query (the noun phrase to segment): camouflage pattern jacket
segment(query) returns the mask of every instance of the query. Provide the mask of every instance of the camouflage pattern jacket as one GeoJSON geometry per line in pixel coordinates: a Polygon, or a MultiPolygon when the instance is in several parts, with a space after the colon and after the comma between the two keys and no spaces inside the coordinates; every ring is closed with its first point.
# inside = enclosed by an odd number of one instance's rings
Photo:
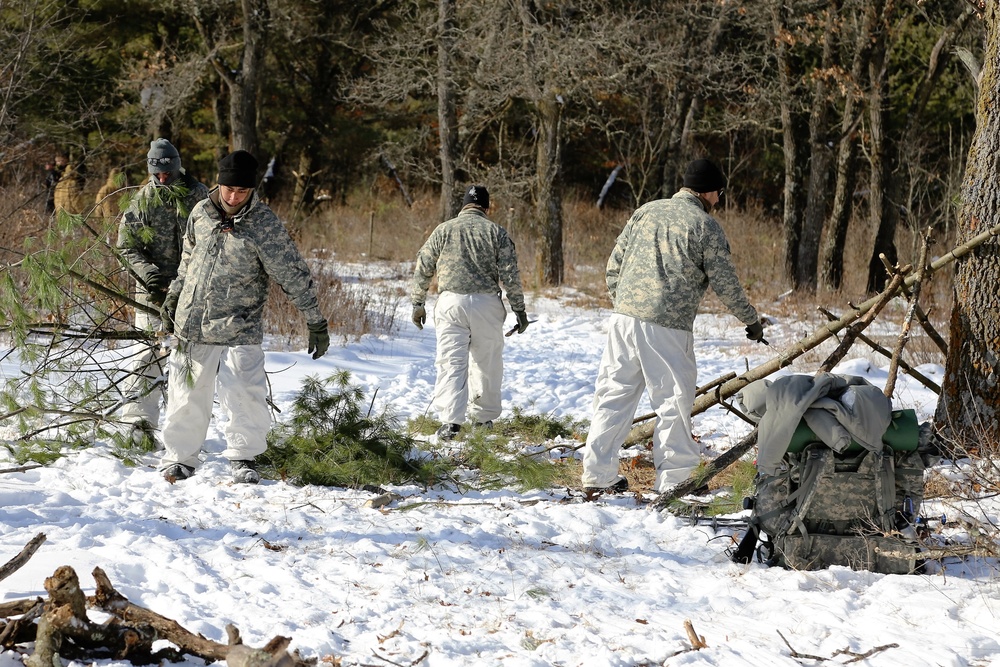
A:
{"type": "Polygon", "coordinates": [[[721,227],[693,193],[682,190],[671,198],[649,202],[635,211],[618,238],[607,265],[606,280],[616,312],[671,329],[692,331],[697,309],[709,284],[731,313],[747,325],[757,322],[758,316],[742,288],[731,260],[729,244],[721,227]]]}
{"type": "Polygon", "coordinates": [[[161,275],[167,283],[175,277],[181,260],[184,230],[187,218],[197,203],[208,197],[208,188],[182,171],[174,186],[168,187],[154,184],[153,177],[139,190],[123,214],[119,226],[118,245],[135,276],[145,285],[153,275],[161,275]]]}
{"type": "Polygon", "coordinates": [[[305,316],[309,323],[324,321],[309,269],[283,224],[271,209],[252,191],[250,200],[234,217],[227,216],[218,204],[218,189],[214,189],[209,198],[196,205],[187,222],[182,257],[177,276],[169,290],[179,295],[177,311],[174,318],[176,335],[187,342],[215,345],[255,345],[263,342],[263,311],[268,297],[271,279],[278,283],[290,300],[305,316]]]}
{"type": "Polygon", "coordinates": [[[461,294],[500,294],[502,284],[513,311],[523,311],[525,306],[514,243],[503,228],[488,219],[484,211],[476,207],[466,207],[454,218],[438,225],[418,253],[410,293],[412,305],[423,305],[434,273],[438,273],[438,288],[440,292],[448,291],[461,294]]]}

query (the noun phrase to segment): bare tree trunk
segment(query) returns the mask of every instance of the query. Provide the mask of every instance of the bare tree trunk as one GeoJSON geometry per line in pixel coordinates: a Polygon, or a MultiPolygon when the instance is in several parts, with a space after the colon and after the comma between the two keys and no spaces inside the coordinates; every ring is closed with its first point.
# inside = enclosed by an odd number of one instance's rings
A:
{"type": "Polygon", "coordinates": [[[454,56],[456,23],[456,0],[439,0],[438,31],[438,114],[439,128],[441,181],[440,203],[442,220],[450,219],[458,213],[461,203],[461,188],[457,176],[458,152],[458,127],[455,84],[452,61],[454,56]]]}
{"type": "Polygon", "coordinates": [[[211,58],[214,68],[225,83],[229,97],[229,110],[228,117],[231,134],[231,150],[241,149],[257,155],[259,149],[257,131],[257,98],[266,45],[266,37],[270,18],[268,0],[241,0],[243,46],[238,64],[234,66],[224,61],[219,55],[214,33],[216,26],[206,24],[200,14],[195,13],[193,17],[211,58]]]}
{"type": "MultiPolygon", "coordinates": [[[[845,99],[836,164],[836,181],[827,237],[824,244],[822,266],[822,282],[829,287],[837,290],[842,286],[844,270],[844,253],[848,226],[853,208],[853,194],[856,182],[857,127],[862,116],[857,109],[859,98],[857,92],[849,90],[845,99]]],[[[864,11],[857,40],[858,47],[853,57],[850,81],[859,88],[870,57],[870,35],[875,17],[873,9],[869,5],[864,11]]]]}
{"type": "MultiPolygon", "coordinates": [[[[1000,282],[1000,244],[993,238],[966,256],[957,266],[954,285],[954,302],[950,325],[950,339],[944,381],[935,416],[937,429],[960,447],[978,445],[981,451],[994,455],[1000,450],[1000,291],[996,287],[1000,282]]],[[[979,233],[1000,215],[1000,187],[996,179],[1000,166],[1000,5],[987,2],[982,12],[986,27],[986,41],[976,114],[977,125],[968,156],[959,221],[960,241],[979,233]]]]}
{"type": "Polygon", "coordinates": [[[872,226],[876,229],[872,253],[869,263],[867,289],[869,293],[879,292],[884,288],[888,278],[881,256],[884,255],[888,262],[894,265],[897,261],[895,238],[898,217],[898,207],[892,195],[893,191],[896,146],[888,135],[889,105],[888,74],[886,58],[889,24],[885,2],[881,0],[872,4],[877,17],[873,27],[872,55],[869,64],[871,88],[869,110],[869,122],[871,142],[869,151],[871,167],[869,201],[872,226]]]}
{"type": "Polygon", "coordinates": [[[793,280],[797,274],[798,247],[800,240],[802,222],[798,203],[800,186],[800,174],[798,160],[797,130],[792,105],[794,95],[791,68],[788,58],[788,47],[782,35],[787,32],[786,19],[784,13],[784,3],[778,0],[772,3],[772,19],[775,36],[777,65],[781,95],[780,110],[783,144],[784,166],[783,209],[783,263],[785,274],[793,280]]]}
{"type": "Polygon", "coordinates": [[[537,105],[539,132],[537,151],[537,186],[536,205],[542,232],[540,242],[540,254],[543,282],[547,285],[554,286],[562,284],[564,273],[562,205],[561,194],[561,137],[562,103],[555,92],[547,92],[537,105]]]}
{"type": "MultiPolygon", "coordinates": [[[[823,224],[825,219],[829,190],[829,173],[833,155],[829,144],[828,129],[830,110],[827,79],[821,73],[816,79],[813,96],[812,111],[809,122],[809,144],[811,153],[807,196],[793,284],[796,289],[816,292],[818,257],[823,224]]],[[[825,73],[833,64],[833,53],[837,32],[834,27],[839,18],[840,2],[833,2],[827,10],[826,29],[824,33],[821,66],[825,73]]]]}

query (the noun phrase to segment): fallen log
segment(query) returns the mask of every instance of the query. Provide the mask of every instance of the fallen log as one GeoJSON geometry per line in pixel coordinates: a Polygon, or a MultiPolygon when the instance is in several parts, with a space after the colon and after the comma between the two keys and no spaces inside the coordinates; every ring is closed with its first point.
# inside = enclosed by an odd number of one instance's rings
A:
{"type": "Polygon", "coordinates": [[[221,644],[192,633],[173,620],[132,603],[115,589],[103,570],[97,566],[92,573],[98,588],[89,601],[92,606],[106,612],[131,625],[151,628],[158,639],[164,639],[175,645],[181,652],[197,656],[210,662],[225,660],[230,667],[304,667],[316,664],[316,659],[302,659],[297,651],[290,654],[285,650],[292,639],[276,635],[263,649],[253,649],[242,644],[238,629],[230,625],[226,627],[229,643],[221,644]]]}

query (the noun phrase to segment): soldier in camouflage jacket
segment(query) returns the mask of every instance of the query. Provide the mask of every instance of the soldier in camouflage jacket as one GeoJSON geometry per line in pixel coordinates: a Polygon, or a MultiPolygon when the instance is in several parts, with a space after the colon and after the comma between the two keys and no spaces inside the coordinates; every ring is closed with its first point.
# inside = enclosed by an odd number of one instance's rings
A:
{"type": "Polygon", "coordinates": [[[729,245],[721,226],[709,213],[721,197],[726,181],[719,169],[707,160],[696,160],[688,165],[682,190],[669,199],[650,202],[635,211],[618,238],[607,265],[606,278],[614,308],[605,349],[595,387],[594,412],[584,453],[582,483],[589,496],[610,489],[621,492],[628,484],[619,474],[618,451],[629,431],[642,393],[647,390],[656,415],[653,454],[657,475],[655,490],[662,492],[685,480],[700,460],[700,451],[691,433],[691,411],[695,395],[697,373],[692,330],[697,310],[708,285],[732,313],[747,326],[747,337],[762,342],[764,334],[756,311],[748,300],[731,261],[729,245]]]}
{"type": "Polygon", "coordinates": [[[435,308],[436,354],[437,375],[432,406],[443,423],[438,436],[449,441],[456,436],[467,415],[474,424],[490,424],[501,412],[503,327],[506,311],[501,300],[501,283],[518,321],[517,331],[522,334],[528,325],[514,244],[504,229],[488,219],[489,193],[484,186],[471,186],[464,199],[462,209],[458,216],[437,226],[418,253],[411,286],[412,320],[421,330],[426,319],[425,300],[433,275],[437,272],[439,295],[435,308]]]}
{"type": "MultiPolygon", "coordinates": [[[[171,281],[176,277],[181,255],[183,230],[189,213],[197,203],[208,196],[208,189],[183,170],[178,150],[166,139],[160,138],[151,142],[147,157],[149,180],[132,198],[120,219],[117,244],[136,283],[136,299],[144,308],[136,308],[135,327],[149,333],[159,330],[161,324],[157,315],[171,281]]],[[[159,424],[161,388],[154,387],[155,380],[163,376],[164,370],[159,350],[147,345],[141,352],[133,357],[129,374],[124,383],[123,392],[129,400],[122,408],[122,421],[132,426],[130,438],[138,443],[151,440],[159,424]]]]}
{"type": "Polygon", "coordinates": [[[165,451],[162,461],[164,477],[171,481],[189,477],[195,469],[208,428],[216,387],[220,405],[229,418],[224,431],[227,447],[222,456],[230,460],[235,482],[255,483],[260,480],[252,460],[266,449],[266,434],[270,428],[263,349],[263,312],[272,279],[278,284],[294,305],[305,315],[309,331],[309,350],[317,360],[329,347],[328,324],[319,307],[311,273],[281,221],[255,194],[257,160],[246,151],[236,151],[219,162],[219,187],[193,209],[187,223],[180,266],[161,310],[165,328],[181,339],[169,362],[168,404],[163,436],[165,451]]]}

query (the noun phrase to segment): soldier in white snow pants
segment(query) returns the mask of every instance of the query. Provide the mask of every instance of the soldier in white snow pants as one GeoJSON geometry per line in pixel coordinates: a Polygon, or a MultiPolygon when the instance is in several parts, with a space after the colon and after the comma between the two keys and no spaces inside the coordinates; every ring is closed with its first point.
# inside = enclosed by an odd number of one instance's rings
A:
{"type": "Polygon", "coordinates": [[[436,360],[437,376],[432,407],[443,423],[461,423],[465,421],[467,403],[469,419],[480,424],[496,419],[501,413],[501,383],[503,375],[503,327],[506,311],[499,295],[441,292],[434,310],[434,320],[437,339],[436,360]]]}
{"type": "Polygon", "coordinates": [[[584,454],[582,483],[586,487],[606,487],[619,476],[618,450],[632,427],[632,419],[622,419],[621,415],[634,415],[644,390],[648,390],[651,405],[655,407],[656,419],[652,452],[657,475],[657,489],[662,490],[684,481],[699,461],[700,449],[691,434],[691,409],[695,396],[697,374],[692,332],[666,328],[632,317],[615,313],[610,318],[607,342],[595,388],[594,411],[584,454]]]}
{"type": "Polygon", "coordinates": [[[169,358],[169,375],[182,381],[169,383],[163,439],[168,445],[160,465],[181,464],[196,469],[212,415],[213,398],[217,389],[222,416],[226,422],[223,430],[227,446],[222,457],[232,460],[251,460],[266,451],[266,435],[270,427],[270,413],[266,408],[265,355],[260,345],[239,345],[229,346],[183,343],[169,358]]]}

